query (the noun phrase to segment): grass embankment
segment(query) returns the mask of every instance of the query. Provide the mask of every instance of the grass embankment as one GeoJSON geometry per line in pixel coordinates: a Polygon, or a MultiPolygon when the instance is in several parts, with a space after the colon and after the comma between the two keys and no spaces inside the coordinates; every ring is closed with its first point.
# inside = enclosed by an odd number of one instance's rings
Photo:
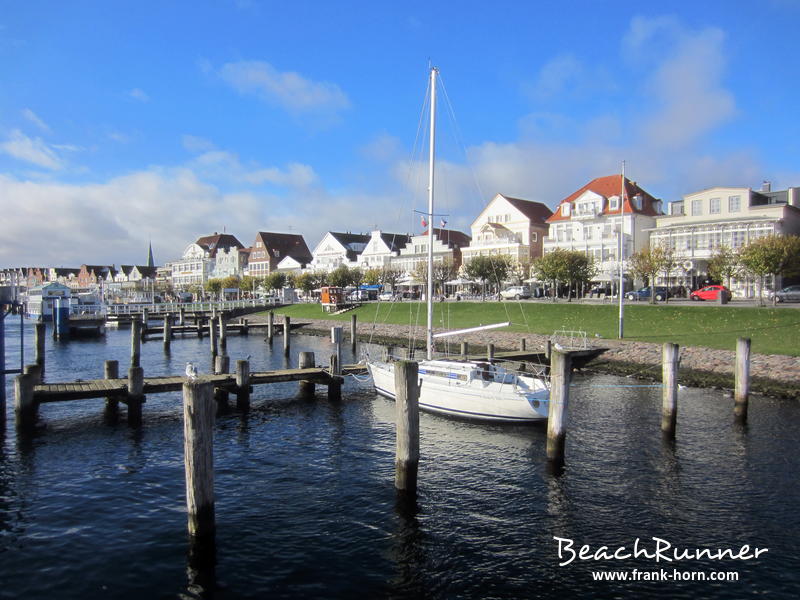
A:
{"type": "MultiPolygon", "coordinates": [[[[800,356],[800,310],[726,306],[681,306],[636,304],[625,306],[625,339],[635,341],[677,343],[681,345],[735,350],[737,337],[749,337],[752,341],[752,352],[800,356]]],[[[507,321],[512,323],[505,331],[550,335],[559,328],[586,331],[589,337],[616,338],[618,329],[618,306],[562,303],[464,302],[437,303],[434,307],[434,327],[456,329],[507,321]]],[[[276,312],[300,319],[325,319],[349,321],[354,312],[360,323],[425,324],[425,305],[417,302],[389,303],[368,303],[342,315],[324,314],[319,304],[301,304],[280,308],[276,312]]]]}

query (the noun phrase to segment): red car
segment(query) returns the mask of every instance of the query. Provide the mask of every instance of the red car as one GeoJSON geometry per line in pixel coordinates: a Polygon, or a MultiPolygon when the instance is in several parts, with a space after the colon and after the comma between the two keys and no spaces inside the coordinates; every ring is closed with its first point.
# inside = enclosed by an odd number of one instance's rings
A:
{"type": "Polygon", "coordinates": [[[694,301],[703,300],[717,300],[720,293],[725,293],[730,300],[731,293],[725,286],[719,285],[710,285],[694,291],[690,295],[690,299],[694,301]]]}

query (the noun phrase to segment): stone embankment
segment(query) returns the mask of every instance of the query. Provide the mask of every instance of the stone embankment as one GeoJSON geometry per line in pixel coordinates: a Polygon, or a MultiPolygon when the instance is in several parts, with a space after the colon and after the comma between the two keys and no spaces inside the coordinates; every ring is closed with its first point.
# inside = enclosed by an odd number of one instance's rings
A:
{"type": "MultiPolygon", "coordinates": [[[[604,347],[609,349],[601,357],[588,365],[587,369],[592,371],[635,375],[643,378],[660,379],[662,344],[640,341],[591,338],[587,341],[591,347],[604,347]]],[[[732,388],[735,360],[735,350],[721,350],[698,347],[680,347],[680,364],[682,383],[699,386],[732,388]]],[[[782,397],[800,398],[800,357],[780,355],[764,355],[753,353],[751,357],[751,373],[754,391],[782,397]]],[[[492,342],[498,351],[520,349],[520,339],[525,338],[528,350],[535,351],[543,348],[550,336],[493,330],[459,336],[457,340],[467,342],[471,345],[484,346],[492,342]]],[[[358,323],[358,336],[360,340],[384,343],[390,339],[397,345],[408,344],[409,327],[401,325],[358,323]]],[[[311,334],[328,335],[332,326],[342,326],[347,340],[350,324],[346,321],[299,319],[292,322],[305,324],[301,331],[311,334]]],[[[424,344],[424,327],[417,327],[413,337],[419,346],[424,344]]],[[[249,319],[256,320],[267,318],[253,315],[249,319]]]]}

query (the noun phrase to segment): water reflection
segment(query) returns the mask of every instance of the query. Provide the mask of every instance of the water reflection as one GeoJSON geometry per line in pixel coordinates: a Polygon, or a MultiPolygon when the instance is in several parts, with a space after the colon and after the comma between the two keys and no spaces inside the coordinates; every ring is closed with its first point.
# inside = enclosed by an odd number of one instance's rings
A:
{"type": "Polygon", "coordinates": [[[185,594],[179,594],[180,598],[190,600],[210,600],[215,597],[218,587],[216,571],[217,561],[217,552],[215,535],[205,537],[189,536],[187,564],[187,586],[185,594]]]}

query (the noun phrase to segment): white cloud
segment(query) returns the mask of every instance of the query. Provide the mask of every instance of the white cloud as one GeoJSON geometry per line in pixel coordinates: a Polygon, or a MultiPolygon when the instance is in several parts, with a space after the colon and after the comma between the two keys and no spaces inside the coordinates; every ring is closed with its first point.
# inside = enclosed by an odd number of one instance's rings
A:
{"type": "Polygon", "coordinates": [[[148,94],[139,88],[133,88],[126,93],[131,98],[137,101],[145,103],[149,102],[150,98],[148,94]]]}
{"type": "Polygon", "coordinates": [[[53,170],[60,170],[64,166],[62,161],[49,145],[40,138],[31,138],[27,136],[19,130],[13,130],[8,139],[0,144],[0,151],[20,160],[53,170]]]}
{"type": "Polygon", "coordinates": [[[211,141],[201,137],[187,134],[182,136],[182,143],[185,149],[193,153],[210,151],[216,147],[211,141]]]}
{"type": "Polygon", "coordinates": [[[242,164],[236,154],[228,151],[213,149],[197,156],[191,161],[190,165],[207,178],[238,184],[260,185],[267,184],[295,188],[307,188],[317,183],[317,175],[311,166],[299,163],[290,163],[284,168],[274,167],[264,167],[255,163],[249,164],[242,164]]]}
{"type": "Polygon", "coordinates": [[[295,72],[280,72],[267,62],[261,61],[242,61],[224,64],[219,70],[219,76],[242,94],[254,94],[262,99],[276,104],[293,113],[320,111],[329,111],[336,112],[350,107],[350,101],[344,92],[335,83],[313,81],[295,72]]]}
{"type": "Polygon", "coordinates": [[[48,132],[50,131],[50,127],[37,115],[29,108],[25,108],[22,111],[23,118],[24,117],[43,131],[48,132]]]}

